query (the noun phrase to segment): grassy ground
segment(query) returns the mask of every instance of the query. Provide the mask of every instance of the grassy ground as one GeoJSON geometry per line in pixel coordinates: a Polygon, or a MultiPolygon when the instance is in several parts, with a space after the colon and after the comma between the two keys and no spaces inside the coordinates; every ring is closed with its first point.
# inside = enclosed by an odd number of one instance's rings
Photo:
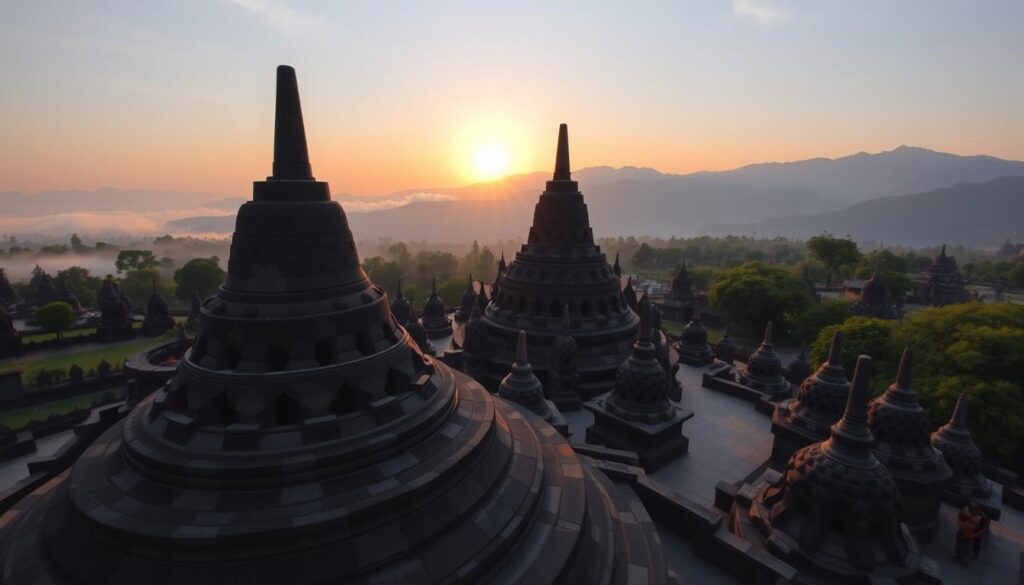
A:
{"type": "Polygon", "coordinates": [[[41,369],[61,369],[67,371],[72,365],[77,364],[86,372],[97,367],[100,362],[105,360],[112,365],[120,365],[127,356],[160,344],[166,340],[162,337],[154,337],[127,343],[120,343],[87,351],[62,353],[43,357],[35,357],[30,353],[22,357],[0,361],[0,372],[18,367],[22,369],[22,381],[27,387],[30,380],[34,379],[41,369]]]}
{"type": "Polygon", "coordinates": [[[74,397],[6,412],[0,414],[0,423],[12,428],[18,428],[33,420],[43,420],[51,414],[61,414],[69,412],[77,408],[90,408],[93,401],[105,392],[101,391],[86,395],[74,397]]]}
{"type": "MultiPolygon", "coordinates": [[[[56,334],[52,332],[48,332],[21,336],[24,343],[33,342],[40,342],[53,340],[56,338],[56,334]]],[[[66,332],[62,334],[63,340],[86,335],[91,335],[96,333],[96,328],[85,328],[66,332]]],[[[138,330],[144,328],[142,323],[137,322],[133,324],[133,329],[138,330]]]]}

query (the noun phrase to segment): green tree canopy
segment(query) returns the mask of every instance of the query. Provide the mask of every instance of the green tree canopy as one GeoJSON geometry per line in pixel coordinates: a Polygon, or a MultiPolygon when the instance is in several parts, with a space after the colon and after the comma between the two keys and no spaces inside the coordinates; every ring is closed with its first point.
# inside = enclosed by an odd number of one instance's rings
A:
{"type": "Polygon", "coordinates": [[[116,269],[119,274],[125,274],[132,271],[157,267],[158,263],[153,252],[149,250],[120,250],[118,254],[115,264],[116,269]]]}
{"type": "Polygon", "coordinates": [[[174,273],[174,279],[177,285],[176,296],[180,299],[191,299],[193,292],[198,291],[201,298],[205,298],[214,293],[227,277],[225,271],[219,267],[219,259],[216,255],[209,258],[196,258],[189,261],[174,273]]]}
{"type": "Polygon", "coordinates": [[[801,312],[794,317],[793,322],[797,335],[801,341],[809,343],[817,339],[820,332],[827,327],[840,324],[850,317],[850,302],[843,299],[826,299],[812,305],[805,311],[801,312]]]}
{"type": "Polygon", "coordinates": [[[772,266],[759,262],[750,262],[735,268],[721,271],[712,280],[709,290],[709,299],[715,307],[726,312],[731,322],[750,332],[760,330],[769,321],[781,321],[805,310],[812,303],[806,283],[800,276],[780,267],[772,266]]]}
{"type": "Polygon", "coordinates": [[[95,307],[99,291],[102,285],[102,279],[91,275],[89,269],[79,266],[72,266],[66,269],[58,271],[54,280],[57,285],[62,286],[77,296],[80,302],[87,307],[95,307]]]}
{"type": "Polygon", "coordinates": [[[806,245],[811,254],[825,265],[827,285],[831,287],[832,279],[841,267],[855,264],[860,260],[861,255],[855,242],[847,238],[836,238],[828,233],[808,238],[806,245]]]}
{"type": "Polygon", "coordinates": [[[633,253],[631,260],[632,265],[637,268],[653,268],[656,263],[658,255],[654,248],[645,242],[641,244],[639,248],[633,253]]]}
{"type": "MultiPolygon", "coordinates": [[[[966,303],[926,309],[897,322],[853,317],[838,327],[844,331],[844,364],[849,370],[858,352],[872,355],[877,373],[872,382],[876,392],[881,392],[894,378],[900,352],[907,342],[914,350],[914,386],[922,406],[929,412],[934,428],[949,420],[958,395],[963,392],[969,396],[969,414],[972,434],[986,456],[1019,472],[1024,454],[1024,380],[1019,376],[1024,362],[1024,306],[1005,303],[988,304],[966,303]]],[[[837,327],[829,327],[822,331],[812,348],[812,360],[817,365],[826,358],[829,339],[837,327]]]]}
{"type": "Polygon", "coordinates": [[[37,323],[46,330],[55,332],[57,337],[58,341],[62,339],[62,333],[72,325],[78,316],[69,304],[61,301],[44,305],[36,309],[34,313],[34,317],[37,323]]]}

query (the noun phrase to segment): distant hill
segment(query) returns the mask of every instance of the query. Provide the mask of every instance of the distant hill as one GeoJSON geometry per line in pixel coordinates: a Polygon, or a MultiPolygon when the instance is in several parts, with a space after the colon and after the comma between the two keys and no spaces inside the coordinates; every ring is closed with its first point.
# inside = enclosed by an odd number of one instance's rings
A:
{"type": "Polygon", "coordinates": [[[908,245],[934,245],[942,242],[975,246],[997,246],[1008,238],[1015,241],[1024,238],[1024,176],[1000,178],[984,182],[958,183],[952,186],[911,194],[873,199],[836,211],[780,217],[742,225],[707,226],[700,231],[706,235],[750,234],[804,238],[826,231],[839,235],[852,234],[856,239],[908,245]]]}
{"type": "MultiPolygon", "coordinates": [[[[587,181],[585,171],[573,175],[581,182],[596,235],[644,234],[664,236],[692,234],[706,221],[745,222],[775,215],[824,208],[820,197],[812,192],[798,189],[762,188],[721,184],[698,177],[663,175],[659,178],[635,179],[604,183],[587,181]]],[[[534,206],[548,176],[537,176],[529,188],[490,198],[443,201],[419,201],[395,208],[365,213],[354,212],[345,202],[351,228],[357,238],[372,237],[449,242],[525,237],[531,224],[534,206]]],[[[234,225],[233,216],[223,217],[190,217],[167,222],[170,229],[198,232],[230,232],[234,225]]]]}
{"type": "MultiPolygon", "coordinates": [[[[775,218],[841,210],[855,203],[888,196],[922,192],[966,181],[987,181],[1003,176],[1024,176],[1024,163],[985,156],[959,156],[920,148],[904,147],[876,154],[861,153],[835,159],[820,158],[794,162],[757,164],[728,171],[675,175],[639,167],[592,167],[573,171],[586,197],[596,235],[693,236],[704,226],[727,226],[750,234],[751,225],[775,218]]],[[[384,196],[365,196],[337,193],[333,197],[345,206],[357,237],[385,237],[456,243],[479,239],[524,237],[531,222],[533,207],[551,173],[535,172],[459,187],[407,189],[384,196]]],[[[0,207],[7,219],[0,217],[0,232],[82,230],[101,223],[111,230],[127,225],[148,231],[155,221],[164,222],[170,232],[229,233],[234,227],[233,213],[244,198],[202,193],[103,189],[95,191],[52,191],[30,195],[0,192],[0,207]],[[65,217],[73,213],[96,214],[114,212],[130,215],[116,220],[87,216],[65,217]],[[132,221],[130,214],[145,214],[139,221],[132,221]],[[46,218],[53,214],[64,214],[59,218],[46,218]]]]}
{"type": "Polygon", "coordinates": [[[989,156],[961,156],[914,147],[902,146],[893,150],[875,154],[861,153],[834,159],[819,158],[794,162],[754,164],[730,171],[697,173],[710,179],[737,185],[800,188],[816,191],[827,201],[842,207],[870,199],[887,196],[921,192],[962,182],[987,181],[999,177],[1024,175],[1024,162],[1004,160],[989,156]]]}

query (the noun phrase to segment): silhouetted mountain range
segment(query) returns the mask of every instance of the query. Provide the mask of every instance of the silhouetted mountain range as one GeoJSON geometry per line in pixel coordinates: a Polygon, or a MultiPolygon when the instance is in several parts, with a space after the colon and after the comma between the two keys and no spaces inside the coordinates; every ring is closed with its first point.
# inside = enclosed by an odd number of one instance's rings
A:
{"type": "MultiPolygon", "coordinates": [[[[572,173],[585,194],[596,235],[692,236],[700,232],[770,233],[772,228],[789,235],[816,233],[826,229],[867,239],[901,242],[899,232],[882,230],[874,217],[848,227],[806,226],[811,232],[788,227],[789,216],[816,214],[824,220],[854,204],[909,193],[928,199],[928,191],[964,182],[988,181],[1005,176],[1024,176],[1024,163],[985,156],[961,156],[905,146],[877,154],[860,153],[835,159],[819,158],[787,163],[756,164],[728,171],[672,175],[648,168],[589,167],[572,173]]],[[[549,173],[535,172],[462,187],[409,189],[381,197],[334,194],[349,213],[351,226],[358,238],[388,237],[398,239],[455,242],[524,237],[532,220],[533,207],[549,173]]],[[[231,213],[244,198],[210,194],[105,189],[91,192],[53,191],[29,196],[16,193],[0,193],[0,205],[9,216],[37,216],[55,213],[123,211],[146,212],[177,210],[164,216],[169,231],[231,233],[235,223],[231,213]],[[188,217],[179,210],[204,209],[219,211],[188,217]]],[[[949,229],[959,230],[940,240],[990,243],[983,234],[997,232],[1000,218],[990,221],[970,214],[949,229]]],[[[938,243],[921,231],[922,243],[938,243]]],[[[8,221],[2,231],[16,232],[8,221]]],[[[1013,234],[1003,232],[998,241],[1013,234]]],[[[879,201],[877,210],[889,205],[879,201]]]]}
{"type": "Polygon", "coordinates": [[[1015,241],[1024,238],[1024,176],[1000,178],[984,182],[963,183],[913,194],[880,198],[862,202],[841,210],[776,218],[745,225],[708,226],[700,231],[706,235],[749,234],[770,237],[776,236],[804,238],[827,231],[839,235],[852,234],[856,239],[908,245],[933,245],[944,242],[975,246],[995,246],[1008,238],[1015,241]]]}

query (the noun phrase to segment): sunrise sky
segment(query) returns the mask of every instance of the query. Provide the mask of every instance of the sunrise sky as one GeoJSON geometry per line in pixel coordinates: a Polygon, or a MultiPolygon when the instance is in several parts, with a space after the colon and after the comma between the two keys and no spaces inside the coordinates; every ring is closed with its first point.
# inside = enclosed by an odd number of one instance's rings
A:
{"type": "Polygon", "coordinates": [[[314,171],[337,192],[381,194],[401,189],[453,186],[510,173],[550,169],[558,122],[571,124],[573,166],[649,166],[669,173],[731,168],[749,163],[881,151],[908,144],[957,153],[1024,159],[1024,3],[1020,0],[805,0],[697,0],[658,3],[638,2],[350,2],[262,0],[31,1],[5,2],[0,31],[0,190],[91,189],[103,186],[203,191],[246,196],[253,181],[270,173],[275,66],[283,62],[297,68],[314,171]]]}

